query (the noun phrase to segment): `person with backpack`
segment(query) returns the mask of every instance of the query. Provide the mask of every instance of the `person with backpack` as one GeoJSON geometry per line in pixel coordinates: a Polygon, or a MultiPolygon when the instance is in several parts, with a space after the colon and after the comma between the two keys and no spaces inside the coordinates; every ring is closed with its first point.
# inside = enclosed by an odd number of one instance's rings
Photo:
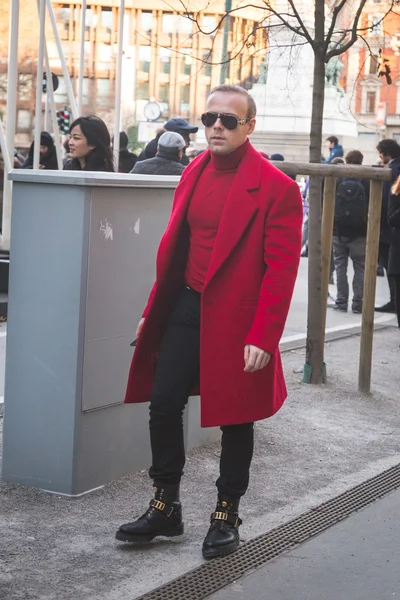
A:
{"type": "MultiPolygon", "coordinates": [[[[337,277],[337,297],[333,308],[343,312],[347,312],[349,299],[349,285],[347,275],[348,262],[349,256],[352,261],[354,270],[352,309],[353,313],[362,313],[366,243],[367,222],[369,195],[369,182],[351,178],[344,178],[337,181],[335,205],[333,242],[334,260],[337,277]]],[[[363,161],[363,154],[356,149],[346,154],[345,161],[347,165],[361,165],[363,161]]]]}

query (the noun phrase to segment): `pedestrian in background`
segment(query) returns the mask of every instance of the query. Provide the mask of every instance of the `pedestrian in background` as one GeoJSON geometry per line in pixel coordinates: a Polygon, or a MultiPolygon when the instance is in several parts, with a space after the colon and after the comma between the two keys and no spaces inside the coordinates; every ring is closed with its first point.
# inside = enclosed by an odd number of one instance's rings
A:
{"type": "Polygon", "coordinates": [[[328,159],[321,161],[327,163],[332,163],[333,158],[342,158],[344,155],[344,151],[342,145],[339,144],[339,139],[335,136],[329,136],[326,140],[329,151],[329,155],[328,159]]]}
{"type": "MultiPolygon", "coordinates": [[[[284,162],[285,160],[285,158],[282,154],[278,153],[273,153],[269,158],[269,160],[273,161],[284,162]]],[[[289,177],[293,180],[296,181],[296,175],[286,175],[289,177]]]]}
{"type": "MultiPolygon", "coordinates": [[[[347,313],[349,298],[349,286],[347,273],[349,257],[352,261],[354,269],[353,288],[352,311],[356,313],[362,313],[366,243],[367,223],[369,196],[369,182],[351,178],[338,179],[336,190],[333,240],[333,246],[337,283],[337,295],[335,304],[332,308],[347,313]]],[[[352,150],[345,156],[346,165],[361,165],[363,161],[363,154],[357,150],[352,150]]]]}
{"type": "Polygon", "coordinates": [[[118,168],[118,172],[123,173],[130,173],[137,162],[138,158],[135,154],[129,151],[128,146],[129,140],[127,135],[123,130],[119,135],[119,153],[118,168]]]}
{"type": "Polygon", "coordinates": [[[189,165],[189,160],[185,153],[186,147],[189,147],[191,141],[189,135],[197,133],[199,127],[192,126],[185,120],[182,118],[173,118],[168,120],[164,126],[166,131],[175,132],[179,134],[184,138],[185,142],[185,148],[182,156],[181,163],[185,166],[189,165]]]}
{"type": "Polygon", "coordinates": [[[386,271],[390,293],[390,297],[389,302],[382,306],[374,308],[376,312],[394,313],[396,305],[396,293],[394,281],[388,274],[389,255],[392,233],[392,229],[389,224],[388,219],[388,208],[392,185],[400,175],[400,146],[394,139],[383,139],[377,146],[379,157],[383,165],[391,169],[392,175],[391,181],[384,181],[383,186],[380,231],[379,250],[379,261],[386,271]]]}
{"type": "Polygon", "coordinates": [[[394,184],[390,198],[388,208],[388,222],[392,229],[391,245],[390,246],[388,268],[388,275],[393,278],[396,294],[395,298],[396,302],[396,310],[399,329],[400,327],[400,176],[394,184]]]}
{"type": "MultiPolygon", "coordinates": [[[[39,169],[50,170],[58,170],[58,165],[55,145],[52,136],[47,132],[45,131],[41,133],[40,140],[39,163],[39,169]]],[[[28,155],[22,168],[27,169],[33,169],[34,146],[34,142],[31,143],[28,155]]]]}
{"type": "Polygon", "coordinates": [[[142,161],[137,161],[131,173],[134,174],[161,175],[181,175],[185,168],[181,162],[182,157],[185,146],[185,141],[182,136],[177,133],[171,132],[165,132],[159,137],[156,157],[142,161]]]}
{"type": "Polygon", "coordinates": [[[114,170],[110,135],[106,125],[100,118],[93,116],[87,117],[80,117],[73,122],[70,128],[69,150],[71,158],[64,166],[64,170],[89,171],[98,171],[113,172],[114,170]]]}
{"type": "Polygon", "coordinates": [[[148,143],[139,155],[138,161],[146,160],[155,157],[157,152],[158,144],[159,139],[166,130],[161,126],[156,132],[155,138],[148,143]]]}

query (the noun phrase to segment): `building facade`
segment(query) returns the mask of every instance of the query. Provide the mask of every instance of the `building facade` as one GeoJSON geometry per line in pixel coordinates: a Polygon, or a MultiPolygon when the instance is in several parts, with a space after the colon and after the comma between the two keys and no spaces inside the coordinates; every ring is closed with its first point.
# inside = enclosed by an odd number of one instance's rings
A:
{"type": "Polygon", "coordinates": [[[388,12],[391,4],[385,0],[369,0],[365,7],[362,19],[363,39],[360,39],[344,58],[344,87],[351,97],[351,108],[358,122],[359,148],[364,152],[369,163],[377,162],[376,146],[380,139],[386,137],[395,138],[400,144],[400,15],[398,11],[388,12]],[[391,71],[391,83],[384,77],[378,77],[380,50],[383,57],[388,60],[391,71]]]}
{"type": "MultiPolygon", "coordinates": [[[[122,95],[122,126],[127,127],[145,120],[144,107],[151,100],[158,102],[161,110],[160,123],[174,116],[181,116],[193,123],[197,123],[209,91],[222,81],[234,83],[250,88],[257,79],[259,65],[265,53],[266,43],[265,29],[260,27],[258,11],[252,8],[242,9],[230,17],[225,35],[228,61],[226,66],[221,65],[224,40],[224,24],[222,20],[226,3],[222,0],[206,4],[207,8],[199,14],[189,0],[185,5],[186,13],[182,12],[183,3],[177,0],[126,0],[124,17],[122,95]]],[[[72,2],[53,2],[57,25],[75,94],[78,86],[81,25],[84,17],[85,41],[82,114],[99,114],[111,125],[113,121],[115,98],[116,64],[118,45],[119,0],[88,0],[86,14],[82,13],[81,0],[72,2]]],[[[24,51],[20,53],[20,81],[18,105],[18,131],[21,139],[30,139],[32,131],[35,88],[35,57],[37,53],[37,22],[24,35],[24,51]]],[[[59,86],[55,94],[57,109],[69,104],[57,48],[49,21],[46,26],[47,47],[51,69],[59,78],[59,86]]],[[[0,58],[0,106],[5,104],[5,82],[7,70],[6,57],[4,53],[0,58]]],[[[22,0],[22,9],[34,22],[37,11],[36,0],[22,0]]],[[[0,19],[0,30],[6,27],[8,16],[5,12],[0,19]]],[[[233,8],[240,3],[233,1],[233,8]]]]}

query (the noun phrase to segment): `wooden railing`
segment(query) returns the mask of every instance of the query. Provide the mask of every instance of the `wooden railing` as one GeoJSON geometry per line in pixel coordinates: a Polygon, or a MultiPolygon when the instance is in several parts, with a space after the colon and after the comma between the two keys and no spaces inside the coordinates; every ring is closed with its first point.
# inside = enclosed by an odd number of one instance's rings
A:
{"type": "MultiPolygon", "coordinates": [[[[274,162],[273,164],[288,175],[299,175],[324,178],[323,210],[321,219],[321,206],[315,205],[312,198],[309,204],[309,212],[319,217],[313,220],[321,226],[320,231],[309,230],[309,237],[315,236],[321,243],[311,244],[309,251],[310,266],[312,262],[320,266],[320,277],[316,277],[317,285],[313,286],[309,276],[308,301],[317,298],[322,312],[322,325],[318,334],[318,339],[312,341],[313,346],[324,349],[327,302],[329,283],[329,268],[330,264],[333,232],[336,185],[336,179],[351,178],[370,181],[369,209],[368,216],[363,303],[360,348],[358,380],[359,392],[370,393],[371,379],[375,300],[380,228],[383,182],[391,179],[391,170],[387,168],[366,167],[355,165],[339,165],[304,163],[274,162]],[[316,256],[310,256],[311,248],[317,249],[316,256]]],[[[323,357],[319,357],[319,364],[324,364],[323,357]]]]}

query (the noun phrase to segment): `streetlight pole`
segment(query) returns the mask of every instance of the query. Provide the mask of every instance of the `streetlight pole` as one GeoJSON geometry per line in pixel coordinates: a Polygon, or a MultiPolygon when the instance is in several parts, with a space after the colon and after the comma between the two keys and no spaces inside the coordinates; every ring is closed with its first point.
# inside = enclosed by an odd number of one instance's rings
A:
{"type": "Polygon", "coordinates": [[[223,37],[222,57],[222,61],[220,75],[220,83],[224,84],[227,77],[228,69],[228,44],[230,25],[230,12],[232,8],[232,0],[225,0],[225,12],[226,14],[224,22],[223,37]]]}

